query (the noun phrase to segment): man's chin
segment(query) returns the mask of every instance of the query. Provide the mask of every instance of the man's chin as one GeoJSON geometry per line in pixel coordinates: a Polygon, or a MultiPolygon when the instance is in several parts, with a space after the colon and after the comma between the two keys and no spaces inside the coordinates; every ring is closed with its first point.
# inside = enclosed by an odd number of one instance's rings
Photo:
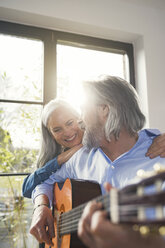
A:
{"type": "Polygon", "coordinates": [[[83,142],[84,147],[85,146],[90,150],[93,148],[98,148],[99,146],[98,141],[97,143],[94,139],[94,136],[93,135],[88,133],[87,135],[85,132],[83,139],[82,144],[83,142]]]}

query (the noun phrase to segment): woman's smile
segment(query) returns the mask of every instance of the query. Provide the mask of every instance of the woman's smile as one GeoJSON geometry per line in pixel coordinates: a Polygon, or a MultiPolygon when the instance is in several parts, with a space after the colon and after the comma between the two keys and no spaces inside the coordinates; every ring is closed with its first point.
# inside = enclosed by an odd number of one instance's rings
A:
{"type": "Polygon", "coordinates": [[[64,140],[68,142],[75,140],[74,139],[76,138],[77,134],[74,134],[74,135],[66,139],[64,140]]]}

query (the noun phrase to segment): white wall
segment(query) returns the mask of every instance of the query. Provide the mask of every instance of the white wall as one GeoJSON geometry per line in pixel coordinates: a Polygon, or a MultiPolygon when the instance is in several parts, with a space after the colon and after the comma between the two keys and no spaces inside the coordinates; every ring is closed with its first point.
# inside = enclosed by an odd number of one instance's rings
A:
{"type": "Polygon", "coordinates": [[[4,20],[43,27],[71,32],[109,39],[119,40],[134,43],[135,62],[136,78],[137,88],[144,112],[147,116],[147,125],[151,127],[156,127],[165,132],[165,81],[164,77],[165,65],[165,51],[164,47],[165,41],[165,0],[46,0],[0,0],[0,16],[1,20],[4,20]]]}

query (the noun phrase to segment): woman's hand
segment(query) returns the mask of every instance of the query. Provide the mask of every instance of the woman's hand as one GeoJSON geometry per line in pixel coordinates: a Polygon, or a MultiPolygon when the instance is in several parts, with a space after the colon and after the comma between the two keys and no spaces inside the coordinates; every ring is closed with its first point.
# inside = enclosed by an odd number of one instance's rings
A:
{"type": "Polygon", "coordinates": [[[156,156],[165,157],[165,134],[163,134],[159,136],[154,139],[152,144],[149,148],[146,154],[147,157],[148,155],[151,159],[156,157],[158,157],[156,156]]]}
{"type": "Polygon", "coordinates": [[[70,159],[73,155],[74,154],[84,145],[80,144],[78,145],[77,145],[64,152],[59,155],[58,154],[57,161],[60,166],[61,165],[70,159]]]}

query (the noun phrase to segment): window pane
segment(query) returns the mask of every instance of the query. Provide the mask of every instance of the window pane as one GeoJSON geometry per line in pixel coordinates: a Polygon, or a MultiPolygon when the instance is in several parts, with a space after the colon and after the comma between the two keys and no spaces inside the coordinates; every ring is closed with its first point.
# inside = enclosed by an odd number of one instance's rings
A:
{"type": "Polygon", "coordinates": [[[127,60],[126,55],[108,52],[92,50],[88,49],[75,47],[64,45],[58,44],[57,47],[57,96],[62,97],[68,100],[72,104],[79,109],[79,103],[82,101],[81,96],[81,89],[80,85],[82,80],[92,78],[102,74],[106,74],[118,76],[127,79],[128,71],[127,60]]]}
{"type": "Polygon", "coordinates": [[[22,182],[24,177],[20,176],[12,176],[8,177],[4,176],[0,178],[0,247],[6,248],[4,247],[27,248],[38,248],[38,243],[29,232],[31,221],[33,204],[31,203],[31,199],[23,198],[21,195],[22,182]]]}
{"type": "Polygon", "coordinates": [[[43,108],[39,105],[30,104],[32,105],[25,104],[9,103],[0,103],[0,172],[11,172],[9,171],[17,172],[30,172],[36,165],[36,157],[38,152],[40,135],[40,117],[42,109],[43,108]]]}
{"type": "Polygon", "coordinates": [[[4,35],[0,34],[0,98],[3,99],[17,100],[38,101],[42,101],[43,89],[43,42],[41,41],[22,38],[14,37],[15,36],[4,35]]]}

